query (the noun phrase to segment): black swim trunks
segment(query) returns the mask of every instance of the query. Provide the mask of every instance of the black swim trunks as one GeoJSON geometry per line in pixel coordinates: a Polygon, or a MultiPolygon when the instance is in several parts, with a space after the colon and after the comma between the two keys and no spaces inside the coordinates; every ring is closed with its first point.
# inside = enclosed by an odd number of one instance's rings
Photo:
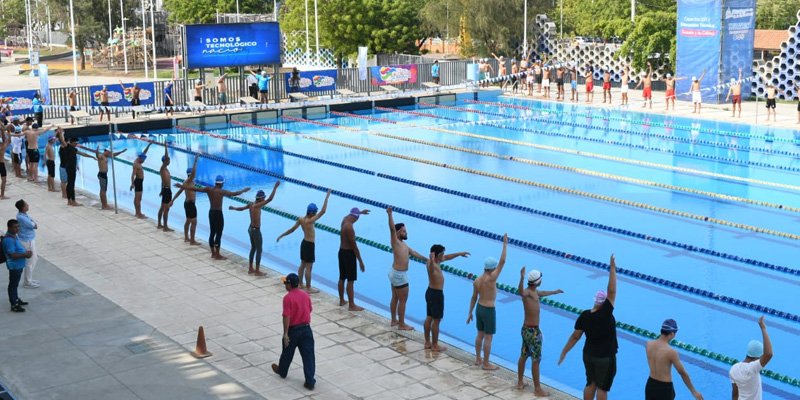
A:
{"type": "Polygon", "coordinates": [[[162,204],[166,204],[170,203],[171,200],[172,202],[172,192],[170,187],[162,187],[160,194],[161,198],[162,198],[161,202],[162,204]]]}
{"type": "Polygon", "coordinates": [[[776,107],[776,99],[772,98],[774,99],[767,99],[766,102],[766,108],[770,109],[775,109],[776,107]]]}
{"type": "Polygon", "coordinates": [[[109,106],[109,102],[105,101],[107,102],[101,102],[101,106],[103,106],[107,108],[109,106]]]}
{"type": "Polygon", "coordinates": [[[26,151],[28,162],[31,163],[38,163],[40,158],[39,151],[38,149],[27,149],[27,153],[26,151]]]}
{"type": "Polygon", "coordinates": [[[135,98],[131,100],[131,105],[133,106],[137,106],[141,105],[141,100],[137,98],[135,98]]]}
{"type": "Polygon", "coordinates": [[[6,167],[4,162],[0,162],[0,177],[6,177],[7,175],[6,167]]]}
{"type": "Polygon", "coordinates": [[[616,372],[616,354],[609,357],[594,357],[584,352],[583,359],[586,376],[586,385],[588,386],[594,383],[598,388],[607,392],[610,391],[616,372]]]}
{"type": "Polygon", "coordinates": [[[428,288],[426,291],[425,296],[427,312],[427,316],[428,316],[434,319],[443,319],[444,303],[444,297],[442,289],[436,289],[428,288]]]}
{"type": "Polygon", "coordinates": [[[676,395],[674,390],[674,386],[672,382],[664,382],[648,377],[645,389],[645,400],[674,400],[676,395]]]}
{"type": "Polygon", "coordinates": [[[98,172],[97,176],[99,183],[101,192],[102,191],[103,192],[107,191],[108,181],[107,172],[98,172]]]}
{"type": "Polygon", "coordinates": [[[77,111],[77,107],[75,106],[70,106],[69,112],[70,111],[77,111]]]}
{"type": "Polygon", "coordinates": [[[186,219],[192,219],[197,218],[197,209],[194,201],[185,201],[184,204],[185,215],[186,219]]]}
{"type": "Polygon", "coordinates": [[[143,178],[135,178],[134,181],[134,191],[137,192],[143,192],[143,178]]]}
{"type": "Polygon", "coordinates": [[[557,87],[563,87],[564,83],[564,81],[563,76],[562,78],[558,78],[556,79],[557,87]]]}
{"type": "Polygon", "coordinates": [[[48,173],[48,177],[53,178],[55,177],[55,161],[53,160],[46,160],[46,165],[48,173]]]}
{"type": "Polygon", "coordinates": [[[300,255],[301,261],[311,263],[315,262],[315,243],[303,240],[300,247],[300,255]]]}
{"type": "Polygon", "coordinates": [[[194,96],[194,101],[202,102],[202,97],[200,96],[194,96]]]}
{"type": "Polygon", "coordinates": [[[338,253],[339,269],[339,280],[344,280],[357,281],[357,259],[355,253],[352,249],[340,249],[338,253]]]}
{"type": "Polygon", "coordinates": [[[16,153],[12,153],[12,163],[17,164],[21,164],[22,157],[21,156],[21,152],[20,154],[16,153]]]}

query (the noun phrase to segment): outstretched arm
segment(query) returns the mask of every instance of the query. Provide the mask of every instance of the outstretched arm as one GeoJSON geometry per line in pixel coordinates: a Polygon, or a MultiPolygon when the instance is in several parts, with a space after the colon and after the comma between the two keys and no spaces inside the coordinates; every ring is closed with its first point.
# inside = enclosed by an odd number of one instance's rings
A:
{"type": "Polygon", "coordinates": [[[93,159],[97,160],[96,159],[96,157],[92,155],[81,151],[77,151],[78,156],[79,155],[93,159]]]}
{"type": "Polygon", "coordinates": [[[705,68],[704,70],[698,80],[698,81],[702,81],[706,73],[706,72],[705,68]]]}
{"type": "Polygon", "coordinates": [[[537,290],[537,292],[539,297],[545,297],[553,295],[560,294],[564,293],[564,291],[560,289],[556,289],[558,290],[545,291],[541,291],[537,290]]]}
{"type": "Polygon", "coordinates": [[[328,201],[332,191],[330,188],[327,192],[326,196],[321,209],[320,210],[313,218],[313,222],[315,222],[318,220],[326,213],[328,201]]]}
{"type": "Polygon", "coordinates": [[[687,387],[694,397],[698,400],[703,400],[703,396],[697,391],[693,385],[691,380],[687,372],[683,366],[677,353],[678,351],[672,350],[670,357],[676,370],[679,374],[687,387]]]}
{"type": "Polygon", "coordinates": [[[280,183],[279,179],[275,184],[271,193],[267,199],[265,200],[263,205],[262,206],[272,201],[274,198],[277,189],[280,184],[280,183]]]}
{"type": "Polygon", "coordinates": [[[388,216],[388,220],[390,235],[390,242],[393,246],[397,239],[397,233],[395,228],[395,224],[393,218],[392,207],[388,207],[386,210],[388,216]]]}
{"type": "Polygon", "coordinates": [[[243,211],[249,209],[250,207],[249,203],[248,205],[240,206],[242,207],[229,206],[229,210],[239,211],[243,211]]]}
{"type": "Polygon", "coordinates": [[[773,356],[773,351],[771,341],[767,331],[763,315],[759,320],[759,324],[762,334],[763,349],[763,353],[760,359],[761,366],[765,368],[773,356]]]}
{"type": "Polygon", "coordinates": [[[126,89],[122,81],[120,80],[119,79],[119,83],[123,91],[123,93],[124,93],[126,89]]]}
{"type": "Polygon", "coordinates": [[[503,246],[500,258],[496,270],[492,272],[495,279],[500,275],[504,266],[506,260],[508,240],[508,234],[506,233],[503,237],[503,246]]]}
{"type": "Polygon", "coordinates": [[[300,225],[300,220],[298,219],[294,225],[289,229],[280,235],[276,240],[276,242],[280,241],[280,239],[294,232],[300,225]]]}
{"type": "Polygon", "coordinates": [[[470,252],[460,252],[456,253],[448,254],[443,257],[443,261],[448,261],[454,259],[458,257],[466,257],[470,256],[470,252]]]}
{"type": "Polygon", "coordinates": [[[152,141],[148,143],[148,144],[143,151],[143,154],[147,154],[147,151],[148,153],[150,147],[153,143],[152,141]]]}
{"type": "Polygon", "coordinates": [[[226,196],[238,196],[250,190],[250,187],[247,187],[237,191],[231,191],[223,190],[223,195],[226,196]]]}
{"type": "Polygon", "coordinates": [[[612,253],[610,260],[609,277],[607,288],[607,298],[613,307],[614,306],[616,297],[617,289],[617,278],[615,258],[612,253]]]}
{"type": "Polygon", "coordinates": [[[527,267],[523,266],[520,271],[520,278],[518,286],[518,294],[521,296],[525,288],[524,283],[526,268],[527,267]]]}
{"type": "Polygon", "coordinates": [[[569,351],[573,348],[578,341],[579,341],[583,334],[583,330],[576,329],[570,336],[562,351],[557,365],[561,365],[569,351]]]}
{"type": "Polygon", "coordinates": [[[127,148],[126,148],[122,150],[114,153],[111,155],[114,157],[116,157],[127,151],[127,148]]]}

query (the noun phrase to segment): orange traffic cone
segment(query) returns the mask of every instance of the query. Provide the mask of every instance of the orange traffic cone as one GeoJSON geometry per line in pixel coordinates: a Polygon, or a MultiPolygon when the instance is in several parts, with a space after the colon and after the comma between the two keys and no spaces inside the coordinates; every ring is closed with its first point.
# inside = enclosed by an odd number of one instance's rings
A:
{"type": "Polygon", "coordinates": [[[207,351],[206,343],[203,326],[200,326],[199,329],[197,339],[195,352],[194,350],[190,354],[196,358],[204,358],[208,357],[212,355],[211,353],[207,351]]]}

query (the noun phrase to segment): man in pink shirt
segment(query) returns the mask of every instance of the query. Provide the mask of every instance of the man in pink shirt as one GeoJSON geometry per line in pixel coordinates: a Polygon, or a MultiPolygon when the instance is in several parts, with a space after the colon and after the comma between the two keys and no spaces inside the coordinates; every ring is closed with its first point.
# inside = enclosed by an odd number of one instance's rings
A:
{"type": "Polygon", "coordinates": [[[288,293],[283,297],[283,329],[282,352],[280,357],[279,364],[272,364],[272,370],[283,378],[287,376],[296,348],[298,348],[303,362],[303,370],[305,377],[304,387],[310,390],[314,390],[315,382],[315,362],[313,333],[310,327],[310,318],[312,306],[309,294],[299,288],[299,276],[293,272],[281,279],[288,293]]]}

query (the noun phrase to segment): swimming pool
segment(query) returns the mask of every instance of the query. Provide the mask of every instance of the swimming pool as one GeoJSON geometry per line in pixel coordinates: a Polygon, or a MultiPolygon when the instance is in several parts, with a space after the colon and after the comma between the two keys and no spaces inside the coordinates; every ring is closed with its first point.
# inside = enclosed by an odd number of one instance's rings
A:
{"type": "MultiPolygon", "coordinates": [[[[789,300],[800,284],[798,266],[792,261],[799,238],[800,186],[795,185],[800,151],[794,144],[793,131],[642,114],[631,111],[519,100],[482,93],[478,103],[465,96],[455,104],[383,109],[357,114],[337,113],[306,121],[288,118],[264,128],[238,124],[209,131],[216,137],[188,129],[149,133],[150,140],[170,140],[171,174],[179,180],[199,152],[198,182],[210,184],[218,173],[226,176],[226,188],[253,187],[241,197],[252,200],[257,189],[268,191],[279,177],[283,182],[270,206],[280,212],[263,215],[265,263],[285,272],[297,269],[301,233],[274,241],[312,201],[321,206],[326,188],[334,189],[327,214],[319,222],[335,232],[318,231],[314,281],[330,293],[336,293],[338,239],[335,231],[352,206],[372,209],[355,226],[367,270],[356,283],[357,302],[387,317],[390,291],[386,273],[391,264],[385,205],[395,206],[395,222],[406,222],[410,246],[425,255],[433,243],[445,244],[448,252],[470,251],[473,257],[450,261],[445,287],[446,309],[441,328],[445,340],[472,353],[475,328],[465,324],[472,282],[465,274],[481,274],[483,258],[499,255],[504,231],[512,238],[498,296],[498,330],[493,347],[493,360],[515,371],[523,309],[515,293],[521,265],[543,271],[543,289],[561,288],[566,292],[542,307],[542,328],[545,338],[542,372],[544,381],[577,396],[584,383],[579,347],[572,351],[562,366],[556,366],[558,354],[572,331],[577,309],[590,308],[594,291],[606,287],[608,255],[615,252],[621,272],[615,316],[619,323],[618,375],[612,391],[615,398],[640,398],[648,374],[643,345],[647,332],[657,332],[664,318],[675,318],[681,327],[676,340],[683,342],[681,356],[697,388],[708,398],[729,397],[726,357],[741,358],[748,340],[761,337],[755,320],[765,313],[776,355],[768,367],[779,378],[764,377],[765,398],[797,398],[800,394],[800,366],[796,363],[799,305],[789,300]]],[[[131,209],[130,162],[146,144],[143,140],[122,138],[114,142],[115,150],[129,148],[116,165],[119,206],[131,209]]],[[[422,264],[412,263],[409,276],[411,287],[407,319],[420,330],[425,313],[424,294],[427,278],[422,264]]],[[[246,257],[248,214],[226,211],[224,247],[246,257]]],[[[158,209],[160,147],[151,147],[142,210],[152,218],[158,209]]],[[[94,193],[97,189],[95,162],[82,159],[77,185],[94,193]]],[[[207,238],[207,198],[198,195],[199,239],[207,238]]],[[[183,224],[183,211],[173,207],[170,222],[177,231],[183,224]]],[[[678,399],[689,395],[676,375],[678,399]]],[[[226,199],[226,205],[242,204],[237,199],[226,199]]]]}

